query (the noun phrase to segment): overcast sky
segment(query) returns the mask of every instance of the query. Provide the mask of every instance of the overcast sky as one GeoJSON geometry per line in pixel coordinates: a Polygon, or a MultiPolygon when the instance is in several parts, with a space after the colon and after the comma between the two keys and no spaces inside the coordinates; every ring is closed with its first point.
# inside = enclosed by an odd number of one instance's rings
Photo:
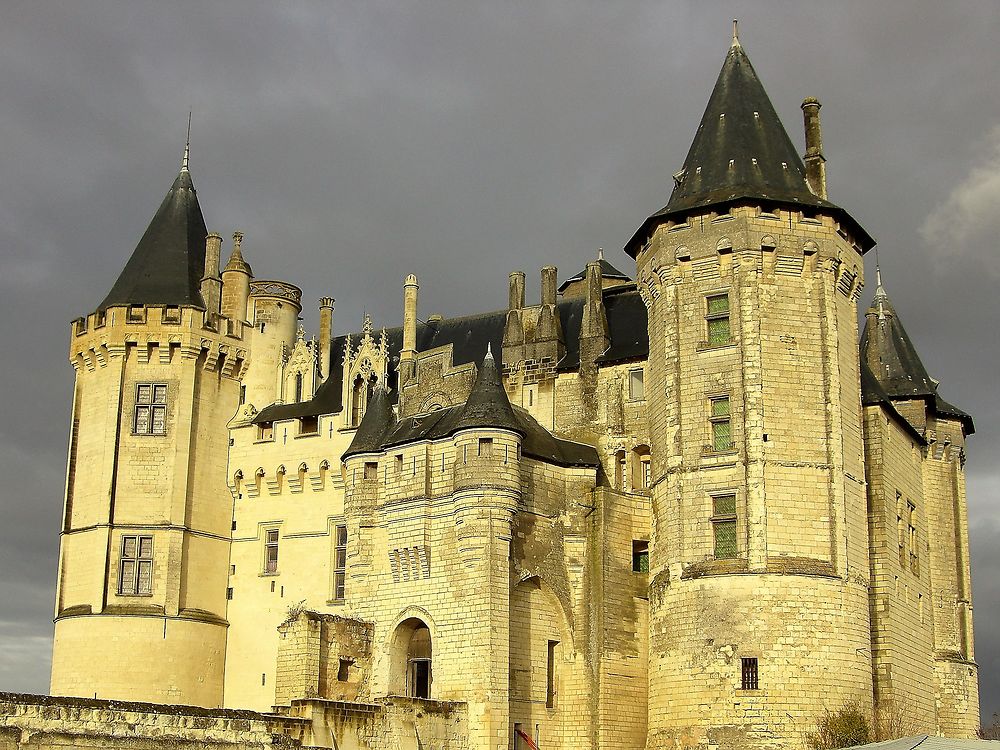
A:
{"type": "MultiPolygon", "coordinates": [[[[879,241],[884,284],[943,396],[974,415],[978,429],[967,451],[976,630],[984,720],[1000,707],[1000,409],[995,399],[1000,231],[1000,6],[995,2],[547,2],[86,2],[0,1],[0,375],[0,690],[47,691],[52,607],[73,372],[67,361],[70,320],[93,310],[109,289],[177,173],[189,108],[193,110],[191,170],[210,231],[245,233],[243,252],[259,277],[287,279],[304,289],[306,323],[314,329],[319,296],[336,297],[335,331],[357,330],[365,308],[379,325],[399,324],[405,273],[420,275],[420,315],[471,313],[504,306],[508,272],[527,270],[529,299],[538,294],[538,267],[555,263],[565,279],[603,247],[610,262],[632,274],[635,265],[619,250],[641,221],[665,204],[730,43],[731,18],[741,16],[741,39],[795,143],[802,145],[800,101],[807,95],[821,99],[830,199],[849,210],[879,241]]],[[[874,253],[869,253],[866,304],[873,290],[874,253]]]]}

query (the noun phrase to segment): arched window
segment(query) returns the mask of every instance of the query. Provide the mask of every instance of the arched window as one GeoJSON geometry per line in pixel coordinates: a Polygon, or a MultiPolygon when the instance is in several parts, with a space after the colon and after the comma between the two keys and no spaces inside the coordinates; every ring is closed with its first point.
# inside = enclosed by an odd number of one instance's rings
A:
{"type": "Polygon", "coordinates": [[[359,426],[364,413],[365,401],[365,384],[362,377],[359,373],[355,379],[352,387],[351,400],[351,426],[359,426]]]}

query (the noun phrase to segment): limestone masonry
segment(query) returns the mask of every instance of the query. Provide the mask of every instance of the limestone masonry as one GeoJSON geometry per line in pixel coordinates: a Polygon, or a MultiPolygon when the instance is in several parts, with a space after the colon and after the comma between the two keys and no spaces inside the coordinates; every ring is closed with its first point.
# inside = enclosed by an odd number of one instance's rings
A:
{"type": "Polygon", "coordinates": [[[799,157],[739,42],[735,38],[667,205],[644,222],[624,247],[637,266],[625,274],[600,257],[563,282],[553,266],[541,268],[541,299],[529,304],[522,271],[510,274],[508,308],[461,318],[418,320],[418,279],[404,279],[402,327],[383,328],[367,317],[355,333],[334,334],[334,299],[321,299],[318,338],[300,328],[301,291],[289,282],[256,278],[237,234],[221,272],[222,237],[207,230],[185,156],[181,171],[111,291],[96,310],[73,322],[69,356],[76,373],[57,592],[51,699],[0,694],[0,747],[307,747],[517,749],[801,748],[823,714],[855,701],[905,735],[973,736],[979,724],[964,469],[971,417],[944,400],[920,360],[880,281],[859,337],[858,300],[864,285],[864,256],[875,240],[827,195],[818,101],[804,101],[805,158],[799,157]]]}

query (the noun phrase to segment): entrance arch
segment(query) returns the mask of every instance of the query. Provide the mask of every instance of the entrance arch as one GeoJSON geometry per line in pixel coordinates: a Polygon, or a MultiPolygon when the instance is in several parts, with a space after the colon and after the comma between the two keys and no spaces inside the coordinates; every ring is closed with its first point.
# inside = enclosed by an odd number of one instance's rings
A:
{"type": "Polygon", "coordinates": [[[398,625],[393,635],[390,651],[390,693],[409,697],[429,699],[432,695],[432,640],[430,628],[423,620],[417,617],[409,617],[398,625]]]}

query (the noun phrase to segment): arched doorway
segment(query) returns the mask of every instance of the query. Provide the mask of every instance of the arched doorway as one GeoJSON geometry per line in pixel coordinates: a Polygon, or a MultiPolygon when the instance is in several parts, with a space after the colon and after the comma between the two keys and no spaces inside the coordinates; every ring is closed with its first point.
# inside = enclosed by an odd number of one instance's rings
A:
{"type": "Polygon", "coordinates": [[[392,692],[410,697],[427,699],[431,698],[433,677],[432,662],[432,641],[430,629],[424,621],[416,617],[411,617],[400,623],[394,634],[391,650],[392,660],[390,678],[392,692]]]}

